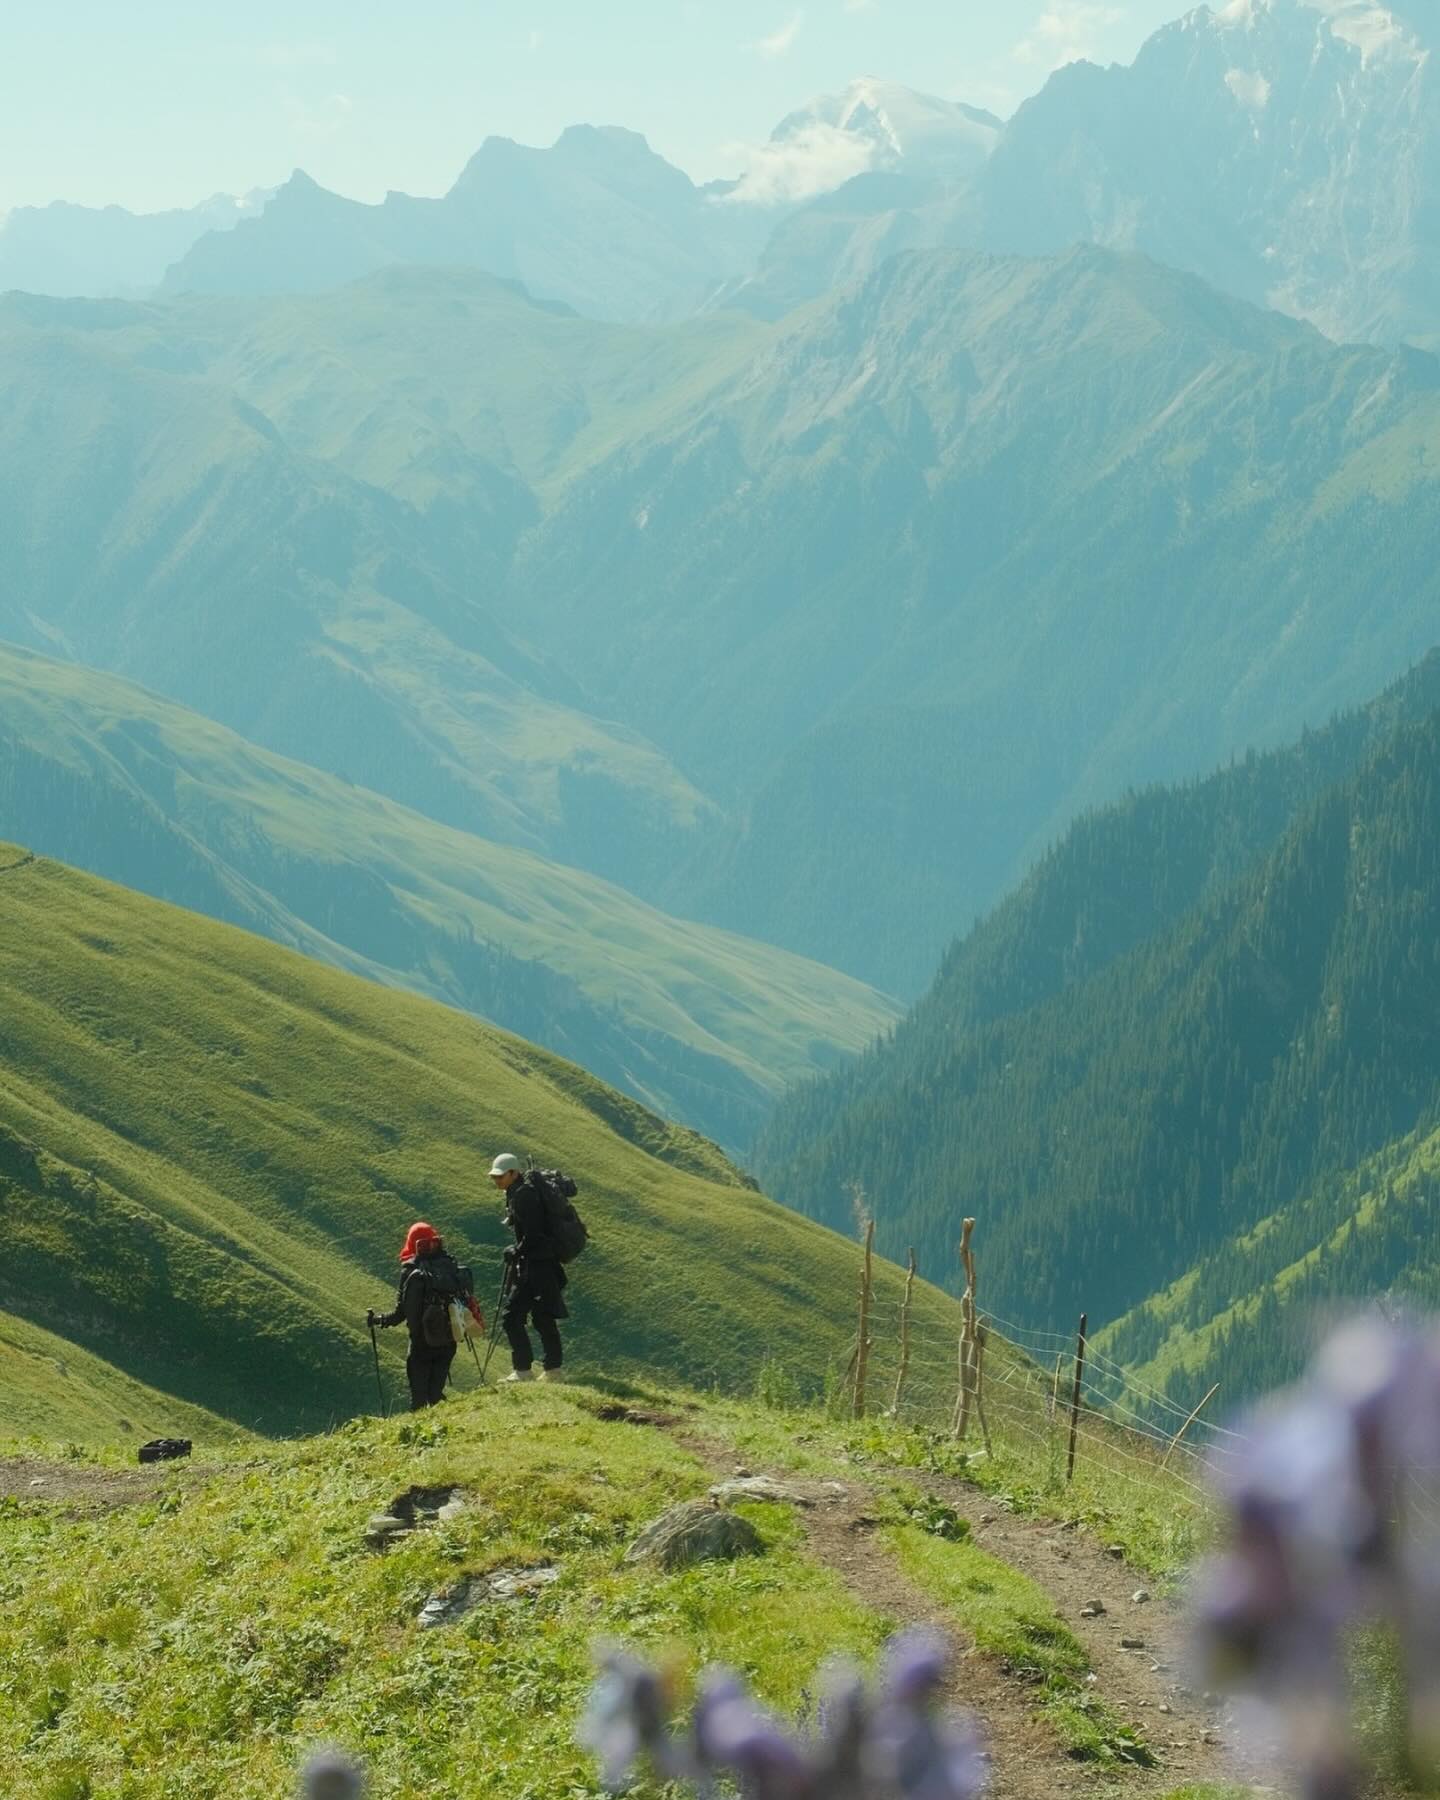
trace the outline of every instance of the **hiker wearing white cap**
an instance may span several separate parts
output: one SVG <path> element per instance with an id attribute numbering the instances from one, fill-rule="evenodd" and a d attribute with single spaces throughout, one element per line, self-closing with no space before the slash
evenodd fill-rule
<path id="1" fill-rule="evenodd" d="M 505 1152 L 495 1158 L 490 1171 L 491 1180 L 506 1197 L 506 1221 L 515 1236 L 515 1244 L 505 1252 L 512 1272 L 499 1321 L 511 1348 L 513 1368 L 507 1382 L 527 1382 L 534 1379 L 534 1352 L 526 1324 L 532 1320 L 540 1337 L 543 1355 L 542 1381 L 562 1381 L 563 1351 L 558 1322 L 570 1316 L 562 1293 L 568 1282 L 551 1229 L 551 1208 L 540 1171 L 525 1169 L 517 1156 Z"/>

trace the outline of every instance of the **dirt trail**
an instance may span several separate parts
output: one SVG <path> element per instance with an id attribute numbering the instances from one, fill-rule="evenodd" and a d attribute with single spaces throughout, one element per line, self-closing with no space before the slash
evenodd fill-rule
<path id="1" fill-rule="evenodd" d="M 0 1498 L 62 1505 L 72 1510 L 107 1511 L 148 1500 L 160 1490 L 166 1474 L 159 1468 L 120 1470 L 26 1458 L 0 1458 Z"/>
<path id="2" fill-rule="evenodd" d="M 917 1484 L 966 1512 L 975 1543 L 1033 1580 L 1053 1597 L 1057 1613 L 1087 1651 L 1100 1693 L 1137 1727 L 1164 1766 L 1166 1788 L 1187 1783 L 1232 1781 L 1237 1778 L 1224 1749 L 1225 1723 L 1218 1710 L 1187 1689 L 1184 1620 L 1177 1605 L 1157 1599 L 1136 1603 L 1134 1594 L 1149 1592 L 1149 1581 L 1081 1530 L 1001 1512 L 984 1492 L 959 1479 L 927 1475 Z M 1098 1616 L 1084 1616 L 1095 1600 L 1106 1609 Z M 1142 1644 L 1139 1650 L 1122 1648 L 1122 1640 Z"/>
<path id="3" fill-rule="evenodd" d="M 951 1701 L 982 1719 L 992 1760 L 993 1800 L 1041 1800 L 1095 1794 L 1098 1784 L 1109 1784 L 1141 1799 L 1194 1783 L 1229 1783 L 1237 1778 L 1221 1740 L 1222 1724 L 1212 1709 L 1182 1687 L 1181 1624 L 1176 1608 L 1159 1601 L 1136 1603 L 1132 1595 L 1147 1588 L 1145 1580 L 1079 1531 L 1000 1513 L 981 1491 L 960 1480 L 915 1475 L 911 1484 L 965 1510 L 977 1545 L 1032 1579 L 1053 1597 L 1057 1613 L 1089 1653 L 1099 1695 L 1142 1736 L 1157 1760 L 1152 1768 L 1129 1765 L 1104 1770 L 1068 1757 L 1049 1727 L 1035 1719 L 1031 1690 L 993 1658 L 964 1645 L 963 1633 L 945 1608 L 905 1575 L 875 1533 L 879 1477 L 852 1465 L 838 1484 L 803 1481 L 776 1469 L 775 1478 L 813 1501 L 800 1512 L 813 1558 L 837 1574 L 859 1602 L 901 1626 L 932 1625 L 963 1646 L 951 1682 Z M 681 1428 L 669 1432 L 720 1481 L 735 1475 L 735 1448 Z M 1081 1609 L 1097 1599 L 1107 1610 L 1096 1618 L 1080 1618 Z M 1142 1640 L 1144 1650 L 1123 1650 L 1120 1638 Z"/>

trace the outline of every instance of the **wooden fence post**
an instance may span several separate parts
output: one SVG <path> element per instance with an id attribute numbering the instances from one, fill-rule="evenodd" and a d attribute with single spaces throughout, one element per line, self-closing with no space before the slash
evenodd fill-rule
<path id="1" fill-rule="evenodd" d="M 866 1411 L 866 1387 L 868 1371 L 869 1337 L 869 1324 L 873 1279 L 873 1245 L 875 1226 L 874 1219 L 866 1219 L 860 1298 L 859 1331 L 855 1376 L 853 1415 L 856 1420 L 864 1419 Z"/>
<path id="2" fill-rule="evenodd" d="M 1076 1443 L 1088 1322 L 1088 1315 L 1082 1313 L 1079 1326 L 1071 1407 L 1071 1416 L 1066 1480 L 1068 1484 L 1073 1478 L 1076 1450 Z"/>
<path id="3" fill-rule="evenodd" d="M 1174 1451 L 1184 1437 L 1190 1426 L 1196 1419 L 1218 1390 L 1219 1383 L 1217 1381 L 1184 1422 L 1172 1439 L 1161 1462 L 1161 1471 L 1165 1469 Z"/>
<path id="4" fill-rule="evenodd" d="M 890 1410 L 892 1416 L 898 1416 L 902 1403 L 909 1370 L 911 1350 L 911 1312 L 913 1292 L 917 1269 L 915 1249 L 911 1247 L 908 1254 L 908 1267 L 902 1302 L 900 1321 L 900 1364 L 892 1404 Z"/>
<path id="5" fill-rule="evenodd" d="M 975 1220 L 967 1217 L 962 1224 L 962 1234 L 959 1250 L 967 1282 L 961 1305 L 961 1333 L 958 1357 L 959 1388 L 952 1426 L 955 1437 L 962 1440 L 967 1434 L 974 1389 L 975 1336 L 976 1330 L 975 1299 L 975 1266 L 971 1243 Z"/>

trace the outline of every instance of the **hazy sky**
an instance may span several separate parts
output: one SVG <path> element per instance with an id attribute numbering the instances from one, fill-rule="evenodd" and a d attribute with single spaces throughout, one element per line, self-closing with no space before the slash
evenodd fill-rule
<path id="1" fill-rule="evenodd" d="M 698 179 L 735 171 L 745 141 L 760 141 L 789 109 L 866 73 L 1006 112 L 1073 55 L 1128 61 L 1149 30 L 1188 9 L 1187 0 L 684 0 L 288 0 L 138 0 L 130 7 L 113 0 L 0 0 L 0 209 L 58 198 L 152 209 L 277 183 L 299 165 L 328 187 L 370 200 L 392 187 L 415 193 L 443 192 L 487 134 L 547 144 L 570 122 L 629 124 Z"/>

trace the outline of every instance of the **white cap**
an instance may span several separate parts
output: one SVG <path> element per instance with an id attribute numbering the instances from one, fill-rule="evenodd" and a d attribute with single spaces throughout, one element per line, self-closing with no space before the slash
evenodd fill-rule
<path id="1" fill-rule="evenodd" d="M 495 1158 L 489 1173 L 492 1178 L 511 1172 L 518 1172 L 523 1168 L 519 1158 L 513 1154 L 503 1153 Z"/>

